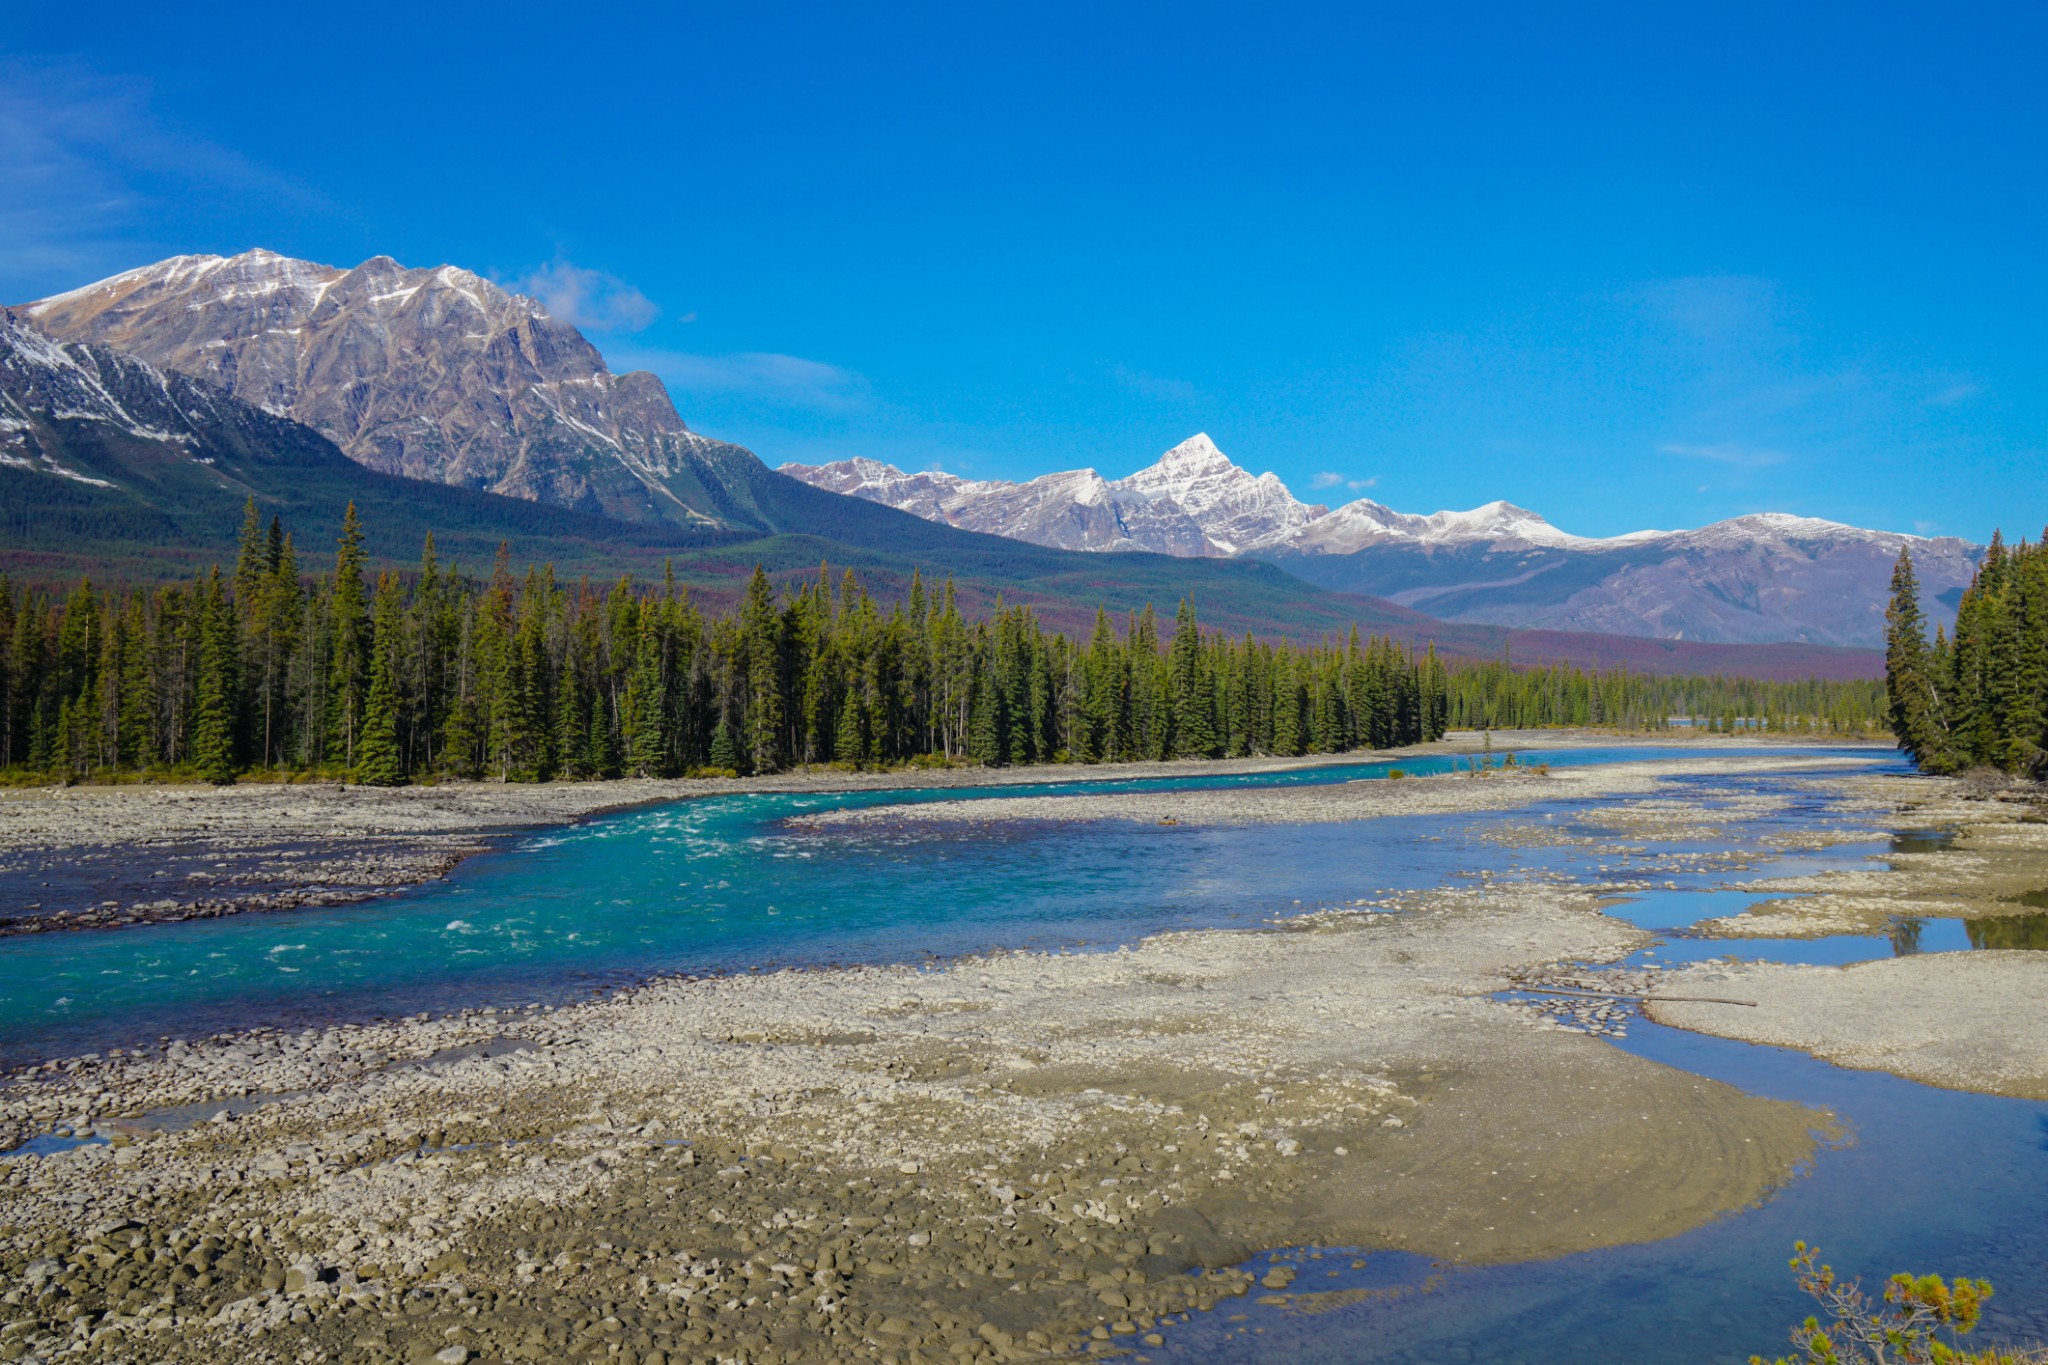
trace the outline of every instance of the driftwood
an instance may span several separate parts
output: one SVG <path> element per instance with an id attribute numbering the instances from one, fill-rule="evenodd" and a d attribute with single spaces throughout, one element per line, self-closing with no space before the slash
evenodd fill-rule
<path id="1" fill-rule="evenodd" d="M 1714 1003 L 1757 1008 L 1757 1002 L 1727 998 L 1695 996 L 1648 995 L 1639 993 L 1607 992 L 1515 985 L 1508 989 L 1525 993 L 1549 994 L 1598 999 L 1636 1000 L 1645 1003 L 1686 1002 L 1695 1003 Z"/>

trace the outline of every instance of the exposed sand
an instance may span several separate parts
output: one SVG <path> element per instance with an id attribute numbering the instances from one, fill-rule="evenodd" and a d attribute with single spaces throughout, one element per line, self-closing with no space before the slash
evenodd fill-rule
<path id="1" fill-rule="evenodd" d="M 267 1074 L 218 1043 L 51 1073 L 45 1115 L 102 1089 L 107 1108 L 179 1102 L 255 1081 L 316 1089 L 239 1121 L 1 1166 L 9 1227 L 0 1247 L 12 1313 L 41 1320 L 68 1301 L 133 1305 L 99 1324 L 85 1358 L 240 1359 L 400 1359 L 454 1342 L 493 1358 L 555 1359 L 575 1335 L 679 1359 L 887 1359 L 975 1350 L 994 1359 L 1086 1343 L 1093 1329 L 1166 1331 L 1172 1315 L 1251 1288 L 1247 1275 L 1178 1275 L 1188 1265 L 1228 1266 L 1259 1247 L 1304 1242 L 1401 1247 L 1469 1261 L 1539 1256 L 1672 1234 L 1760 1198 L 1808 1156 L 1823 1115 L 1670 1070 L 1486 998 L 1512 969 L 1619 954 L 1640 939 L 1574 889 L 1535 882 L 1418 897 L 1404 914 L 1333 912 L 1277 930 L 1170 934 L 1112 954 L 999 956 L 934 970 L 863 969 L 662 983 L 569 1010 L 440 1024 L 431 1045 L 493 1033 L 528 1039 L 531 1050 L 429 1066 L 367 1066 L 362 1052 L 394 1041 L 389 1027 L 287 1040 Z M 82 1247 L 124 1248 L 140 1234 L 144 1262 Z"/>
<path id="2" fill-rule="evenodd" d="M 0 1361 L 78 1343 L 77 1359 L 404 1360 L 1012 1359 L 1110 1349 L 1170 1337 L 1180 1315 L 1261 1287 L 1231 1267 L 1255 1249 L 1304 1243 L 1409 1249 L 1460 1261 L 1534 1257 L 1671 1235 L 1759 1199 L 1798 1170 L 1830 1118 L 1638 1059 L 1585 1032 L 1623 1032 L 1627 1009 L 1580 1001 L 1561 1011 L 1576 1028 L 1488 997 L 1512 983 L 1580 982 L 1648 938 L 1599 912 L 1597 894 L 1772 851 L 1663 849 L 1771 809 L 1774 798 L 1718 789 L 1713 812 L 1663 784 L 1678 773 L 1804 772 L 1815 760 L 1716 754 L 1689 761 L 1263 791 L 936 803 L 914 819 L 1318 820 L 1507 809 L 1559 798 L 1610 798 L 1581 823 L 1612 839 L 1527 826 L 1488 832 L 1502 842 L 1571 844 L 1598 858 L 1585 883 L 1501 877 L 1266 929 L 1169 934 L 1114 953 L 997 955 L 932 969 L 863 968 L 654 983 L 584 1005 L 222 1039 L 44 1067 L 0 1089 L 0 1141 L 65 1125 L 117 1133 L 121 1146 L 0 1162 L 0 1318 Z M 1704 971 L 1630 981 L 1654 992 L 1770 996 L 1763 1009 L 1655 1004 L 1656 1017 L 1687 1027 L 1773 1029 L 1766 1040 L 1945 1083 L 2029 1095 L 2044 1073 L 2048 954 L 1978 953 L 1830 971 L 1743 969 L 1739 984 Z M 472 839 L 485 825 L 566 819 L 623 802 L 685 796 L 681 783 L 323 794 L 289 787 L 0 810 L 0 838 L 134 839 L 182 818 L 181 832 L 257 838 L 266 809 L 307 829 L 330 814 L 349 839 Z M 1896 824 L 1915 803 L 1957 824 L 1982 805 L 1921 781 L 1828 778 L 1840 822 L 1806 844 Z M 236 1118 L 157 1132 L 115 1116 L 183 1104 L 200 1116 L 246 1095 L 283 1097 Z M 1918 893 L 1973 897 L 1980 851 L 1932 855 Z M 813 775 L 784 789 L 931 782 Z M 1081 777 L 1059 770 L 961 775 L 976 781 Z M 821 839 L 862 822 L 807 820 Z"/>
<path id="3" fill-rule="evenodd" d="M 1953 846 L 1941 851 L 1889 853 L 1865 868 L 1743 883 L 1745 889 L 1787 895 L 1787 899 L 1765 901 L 1742 914 L 1706 920 L 1701 929 L 1726 936 L 1802 938 L 1839 934 L 1882 934 L 1895 917 L 1986 918 L 2021 913 L 2014 898 L 2048 888 L 2048 790 L 2018 785 L 1972 794 L 1971 787 L 1957 779 L 1872 775 L 1829 784 L 1845 814 L 1859 814 L 1885 827 L 1952 831 Z"/>
<path id="4" fill-rule="evenodd" d="M 1685 1028 L 1753 1042 L 1798 1048 L 1847 1067 L 1884 1071 L 1938 1086 L 2048 1100 L 2048 952 L 1984 950 L 1882 959 L 1839 968 L 1752 964 L 1699 966 L 1661 976 L 1658 994 L 1716 994 L 1755 1001 L 1756 1008 L 1651 1001 L 1647 1008 L 1652 1019 Z"/>

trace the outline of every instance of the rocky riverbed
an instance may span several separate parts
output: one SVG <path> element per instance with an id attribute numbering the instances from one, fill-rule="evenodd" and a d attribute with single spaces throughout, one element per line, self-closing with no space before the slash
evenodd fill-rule
<path id="1" fill-rule="evenodd" d="M 228 914 L 355 902 L 437 877 L 509 831 L 569 823 L 631 806 L 749 792 L 873 791 L 1099 781 L 1276 771 L 1380 757 L 1479 753 L 1487 740 L 1464 734 L 1442 743 L 1370 755 L 1209 762 L 921 769 L 879 773 L 819 769 L 743 779 L 636 780 L 537 784 L 465 783 L 385 789 L 326 783 L 0 789 L 0 936 L 213 918 Z M 1567 732 L 1531 731 L 1514 736 L 1522 746 L 1556 745 L 1576 738 Z"/>
<path id="2" fill-rule="evenodd" d="M 1180 1315 L 1262 1287 L 1229 1267 L 1259 1247 L 1303 1243 L 1405 1247 L 1463 1260 L 1539 1256 L 1670 1234 L 1761 1197 L 1808 1156 L 1825 1117 L 1649 1063 L 1487 997 L 1516 974 L 1548 962 L 1614 957 L 1640 940 L 1568 885 L 1534 882 L 1425 895 L 1256 930 L 1172 934 L 1117 953 L 991 956 L 933 971 L 877 968 L 660 982 L 582 1007 L 214 1041 L 41 1069 L 4 1091 L 11 1123 L 98 1127 L 116 1143 L 2 1163 L 3 1359 L 73 1348 L 82 1359 L 406 1360 L 1022 1358 L 1162 1339 Z M 107 1117 L 252 1089 L 300 1092 L 228 1118 L 160 1134 Z M 447 1049 L 517 1039 L 467 1056 Z"/>
<path id="3" fill-rule="evenodd" d="M 1774 896 L 1742 914 L 1708 920 L 1702 928 L 1732 937 L 1812 938 L 1830 934 L 1879 934 L 1900 917 L 2003 918 L 2026 912 L 2022 898 L 2048 888 L 2048 790 L 2034 785 L 1943 778 L 1871 775 L 1827 783 L 1849 825 L 1860 828 L 1873 817 L 1890 826 L 1943 831 L 1940 848 L 1893 852 L 1865 867 L 1747 883 L 1745 888 Z"/>
<path id="4" fill-rule="evenodd" d="M 1706 771 L 1734 775 L 1815 771 L 1842 767 L 1843 759 L 1704 752 L 1694 758 L 1552 768 L 1539 762 L 1397 781 L 1375 779 L 1302 788 L 1213 789 L 1076 796 L 999 797 L 824 812 L 791 818 L 791 827 L 821 830 L 868 827 L 905 829 L 960 824 L 994 826 L 1023 821 L 1078 822 L 1123 821 L 1157 826 L 1338 823 L 1394 815 L 1451 815 L 1517 808 L 1548 800 L 1653 794 L 1663 779 Z M 1651 816 L 1671 817 L 1649 802 Z M 1680 818 L 1689 818 L 1692 807 L 1680 806 Z"/>
<path id="5" fill-rule="evenodd" d="M 1184 1317 L 1241 1296 L 1287 1293 L 1285 1264 L 1257 1280 L 1233 1268 L 1261 1248 L 1301 1245 L 1399 1248 L 1464 1262 L 1539 1257 L 1672 1235 L 1754 1202 L 1794 1175 L 1833 1119 L 1652 1063 L 1610 1046 L 1649 995 L 1655 1017 L 1715 1031 L 1725 1016 L 1748 1015 L 1758 1037 L 1908 1074 L 1937 1052 L 1949 1083 L 2034 1093 L 1966 1067 L 1986 1042 L 1966 1000 L 2033 1010 L 2048 958 L 1979 969 L 2018 954 L 1974 954 L 1931 982 L 1958 1006 L 1903 1023 L 1896 1002 L 1920 977 L 1808 990 L 1810 970 L 1608 970 L 1650 940 L 1600 908 L 1676 872 L 1742 864 L 1698 862 L 1700 832 L 1769 802 L 1739 788 L 1745 774 L 1800 772 L 1802 759 L 1704 756 L 1701 761 L 1238 793 L 1118 819 L 1207 819 L 1242 797 L 1305 821 L 1490 811 L 1565 797 L 1609 797 L 1577 831 L 1492 822 L 1489 837 L 1530 848 L 1567 843 L 1595 856 L 1581 881 L 1526 873 L 1367 901 L 1257 929 L 1165 934 L 1116 952 L 995 954 L 930 968 L 866 967 L 656 981 L 583 1004 L 204 1038 L 44 1064 L 0 1082 L 0 1145 L 61 1133 L 85 1146 L 0 1161 L 0 1360 L 735 1361 L 1014 1359 L 1139 1352 L 1169 1340 Z M 1829 776 L 1840 825 L 1806 839 L 1814 847 L 1914 817 L 1960 829 L 1957 852 L 1892 855 L 1938 860 L 1912 894 L 1974 898 L 1972 876 L 2020 874 L 1971 850 L 1976 828 L 2025 830 L 2030 806 L 1936 783 Z M 433 836 L 474 837 L 477 801 L 415 794 L 365 824 L 415 818 Z M 1671 777 L 1706 771 L 1737 779 L 1711 803 L 1674 798 Z M 1670 1001 L 1679 994 L 1754 998 L 1754 1008 Z M 2038 1059 L 2048 1043 L 2026 1034 L 2007 1051 Z M 1884 1047 L 1866 1044 L 1889 997 Z M 1498 998 L 1534 986 L 1536 1006 Z"/>

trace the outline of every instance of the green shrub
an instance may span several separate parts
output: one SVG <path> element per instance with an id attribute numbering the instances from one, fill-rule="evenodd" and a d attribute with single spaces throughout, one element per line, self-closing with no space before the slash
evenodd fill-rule
<path id="1" fill-rule="evenodd" d="M 1900 1273 L 1886 1282 L 1880 1302 L 1869 1299 L 1856 1280 L 1841 1281 L 1832 1267 L 1817 1263 L 1818 1249 L 1799 1241 L 1790 1264 L 1800 1288 L 1819 1301 L 1827 1317 L 1810 1316 L 1790 1333 L 1798 1353 L 1768 1362 L 1752 1355 L 1751 1365 L 1939 1365 L 2037 1365 L 2048 1360 L 2048 1350 L 2033 1348 L 1972 1350 L 1956 1343 L 1978 1325 L 1984 1303 L 1994 1292 L 1989 1281 Z"/>

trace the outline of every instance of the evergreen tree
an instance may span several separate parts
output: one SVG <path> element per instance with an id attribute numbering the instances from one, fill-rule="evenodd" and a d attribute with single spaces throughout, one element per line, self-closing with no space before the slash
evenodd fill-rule
<path id="1" fill-rule="evenodd" d="M 236 719 L 236 644 L 233 617 L 216 568 L 211 577 L 201 607 L 202 660 L 199 675 L 197 715 L 192 757 L 202 780 L 219 785 L 233 784 L 239 767 L 235 750 Z"/>
<path id="2" fill-rule="evenodd" d="M 353 501 L 348 504 L 338 546 L 331 606 L 331 659 L 329 693 L 333 716 L 330 758 L 352 770 L 355 766 L 368 681 L 369 637 L 361 528 Z"/>
<path id="3" fill-rule="evenodd" d="M 400 619 L 398 585 L 394 575 L 380 574 L 376 591 L 368 684 L 354 775 L 358 784 L 393 787 L 406 781 L 399 744 L 399 713 L 397 648 Z"/>
<path id="4" fill-rule="evenodd" d="M 731 771 L 737 771 L 741 763 L 740 750 L 732 729 L 725 719 L 721 718 L 718 722 L 711 742 L 709 754 L 711 766 Z"/>
<path id="5" fill-rule="evenodd" d="M 749 766 L 755 771 L 769 771 L 779 766 L 781 732 L 783 719 L 779 617 L 773 607 L 773 590 L 763 569 L 757 565 L 749 582 L 742 604 L 740 623 L 740 675 L 743 698 L 744 751 Z"/>
<path id="6" fill-rule="evenodd" d="M 1944 768 L 1948 762 L 1942 698 L 1930 668 L 1924 618 L 1919 601 L 1919 590 L 1909 548 L 1902 547 L 1891 578 L 1890 600 L 1886 616 L 1886 679 L 1890 727 L 1902 751 L 1922 768 Z"/>
<path id="7" fill-rule="evenodd" d="M 1177 611 L 1175 633 L 1171 651 L 1172 726 L 1174 755 L 1180 757 L 1209 757 L 1215 748 L 1213 677 L 1203 669 L 1202 646 L 1193 599 L 1183 598 Z"/>

